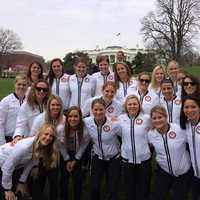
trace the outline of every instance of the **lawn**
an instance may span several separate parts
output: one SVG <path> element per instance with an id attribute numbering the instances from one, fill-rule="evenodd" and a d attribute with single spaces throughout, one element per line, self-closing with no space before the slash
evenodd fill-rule
<path id="1" fill-rule="evenodd" d="M 200 81 L 200 66 L 187 66 L 189 67 L 185 67 L 184 69 L 193 75 L 199 78 Z"/>
<path id="2" fill-rule="evenodd" d="M 14 79 L 12 79 L 0 78 L 0 99 L 1 99 L 5 96 L 12 92 L 14 88 Z"/>

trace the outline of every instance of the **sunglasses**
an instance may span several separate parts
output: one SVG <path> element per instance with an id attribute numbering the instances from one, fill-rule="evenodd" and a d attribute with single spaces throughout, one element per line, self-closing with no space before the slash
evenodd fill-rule
<path id="1" fill-rule="evenodd" d="M 193 86 L 197 84 L 194 82 L 183 82 L 183 85 L 186 86 L 190 85 Z"/>
<path id="2" fill-rule="evenodd" d="M 36 87 L 36 90 L 39 92 L 43 91 L 44 92 L 48 92 L 49 89 L 47 88 L 40 87 Z"/>
<path id="3" fill-rule="evenodd" d="M 138 80 L 141 82 L 150 83 L 150 80 L 148 79 L 142 79 L 142 78 Z"/>

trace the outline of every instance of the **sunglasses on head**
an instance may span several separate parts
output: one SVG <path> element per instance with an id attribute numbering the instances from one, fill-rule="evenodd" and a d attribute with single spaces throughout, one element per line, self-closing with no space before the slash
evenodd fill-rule
<path id="1" fill-rule="evenodd" d="M 144 79 L 140 78 L 139 81 L 141 82 L 150 83 L 150 80 L 148 79 Z"/>
<path id="2" fill-rule="evenodd" d="M 194 82 L 183 82 L 183 85 L 186 86 L 190 85 L 193 86 L 197 84 Z"/>
<path id="3" fill-rule="evenodd" d="M 39 92 L 43 91 L 44 92 L 48 92 L 48 88 L 38 87 L 36 87 L 36 90 Z"/>

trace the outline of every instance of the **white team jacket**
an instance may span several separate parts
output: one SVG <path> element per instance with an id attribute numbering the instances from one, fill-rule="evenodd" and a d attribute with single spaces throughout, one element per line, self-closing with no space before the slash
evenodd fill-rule
<path id="1" fill-rule="evenodd" d="M 102 89 L 102 86 L 108 81 L 114 81 L 114 72 L 109 72 L 109 74 L 108 75 L 104 75 L 100 72 L 95 72 L 97 73 L 92 74 L 92 76 L 95 82 L 95 96 L 100 96 L 102 92 L 101 93 Z"/>
<path id="2" fill-rule="evenodd" d="M 43 108 L 42 110 L 38 105 L 33 111 L 32 109 L 28 104 L 26 101 L 20 108 L 17 117 L 16 124 L 16 128 L 14 133 L 13 138 L 19 135 L 19 136 L 23 136 L 25 137 L 29 136 L 33 121 L 39 114 L 43 112 Z"/>
<path id="3" fill-rule="evenodd" d="M 167 133 L 168 134 L 162 134 L 160 133 L 155 129 L 149 131 L 148 134 L 149 143 L 153 145 L 156 153 L 156 160 L 158 164 L 163 170 L 172 175 L 177 176 L 181 175 L 185 173 L 190 169 L 191 163 L 188 151 L 186 149 L 186 136 L 185 131 L 181 129 L 179 125 L 175 124 L 170 124 L 170 127 Z"/>
<path id="4" fill-rule="evenodd" d="M 61 98 L 63 103 L 64 109 L 68 109 L 69 105 L 70 98 L 69 81 L 69 75 L 67 74 L 63 74 L 63 76 L 58 79 L 54 79 L 53 82 L 51 90 L 52 88 L 52 94 L 54 94 L 60 97 Z"/>
<path id="5" fill-rule="evenodd" d="M 119 103 L 116 99 L 112 99 L 114 100 L 106 107 L 106 116 L 112 118 L 112 117 L 116 117 L 119 116 L 122 112 L 122 106 L 120 102 Z M 83 114 L 84 117 L 91 115 L 90 116 L 94 115 L 92 113 L 92 107 L 91 107 L 93 100 L 100 98 L 102 98 L 102 96 L 97 96 L 99 97 L 93 97 L 87 100 L 84 105 L 82 110 Z"/>
<path id="6" fill-rule="evenodd" d="M 149 147 L 147 134 L 150 127 L 150 119 L 148 115 L 145 115 L 141 113 L 134 119 L 132 119 L 127 114 L 123 114 L 119 116 L 118 120 L 121 127 L 121 134 L 122 140 L 121 151 L 122 159 L 126 162 L 132 163 L 135 164 L 139 164 L 144 161 L 149 159 L 150 157 L 150 151 Z"/>
<path id="7" fill-rule="evenodd" d="M 129 88 L 133 88 L 132 89 L 136 90 L 138 83 L 138 81 L 134 79 L 133 79 L 129 82 L 131 83 L 125 83 L 119 82 L 119 88 L 117 90 L 115 98 L 121 103 L 124 103 L 126 97 L 128 93 Z"/>
<path id="8" fill-rule="evenodd" d="M 159 97 L 154 93 L 150 91 L 146 91 L 148 92 L 143 96 L 140 95 L 138 90 L 132 90 L 131 87 L 128 91 L 128 95 L 126 96 L 133 95 L 137 96 L 142 106 L 143 110 L 144 113 L 146 114 L 150 114 L 152 108 L 157 105 L 160 105 Z"/>
<path id="9" fill-rule="evenodd" d="M 188 122 L 186 126 L 186 129 L 187 141 L 189 145 L 190 153 L 192 164 L 193 169 L 194 171 L 194 175 L 198 178 L 200 179 L 200 154 L 199 156 L 200 148 L 200 122 L 198 122 L 196 126 L 192 126 L 190 122 Z"/>
<path id="10" fill-rule="evenodd" d="M 108 160 L 120 154 L 120 144 L 118 139 L 117 136 L 120 135 L 120 131 L 121 131 L 119 124 L 115 122 L 112 122 L 111 119 L 107 118 L 106 119 L 105 123 L 101 126 L 97 126 L 97 125 L 95 122 L 93 117 L 89 117 L 84 119 L 85 124 L 88 131 L 88 133 L 93 144 L 93 150 L 95 154 L 100 158 L 98 159 Z"/>
<path id="11" fill-rule="evenodd" d="M 20 179 L 21 182 L 26 182 L 27 176 L 28 178 L 29 173 L 33 166 L 38 164 L 38 160 L 31 160 L 32 158 L 32 151 L 33 147 L 32 146 L 34 138 L 35 137 L 30 137 L 25 139 L 20 140 L 17 144 L 13 146 L 12 147 L 10 143 L 3 144 L 0 148 L 0 165 L 2 172 L 2 185 L 4 189 L 10 190 L 12 187 L 12 176 L 15 169 L 19 168 L 24 167 L 24 169 Z"/>
<path id="12" fill-rule="evenodd" d="M 70 102 L 70 106 L 77 106 L 81 108 L 82 108 L 86 100 L 90 98 L 94 95 L 94 82 L 93 78 L 89 75 L 87 74 L 83 79 L 79 86 L 78 85 L 78 80 L 76 75 L 74 74 L 69 77 L 69 85 L 71 96 Z"/>
<path id="13" fill-rule="evenodd" d="M 5 136 L 13 136 L 15 130 L 17 114 L 18 114 L 20 107 L 23 102 L 24 98 L 21 100 L 14 94 L 16 93 L 12 93 L 10 94 L 4 98 L 2 100 L 0 103 L 0 145 L 4 144 L 6 142 L 5 140 Z"/>
<path id="14" fill-rule="evenodd" d="M 175 98 L 171 101 L 166 101 L 165 98 L 160 98 L 160 105 L 164 107 L 166 109 L 168 117 L 168 122 L 171 123 L 175 123 L 180 124 L 180 115 L 181 107 L 182 103 L 180 97 L 177 97 Z M 171 103 L 171 107 L 170 105 Z"/>

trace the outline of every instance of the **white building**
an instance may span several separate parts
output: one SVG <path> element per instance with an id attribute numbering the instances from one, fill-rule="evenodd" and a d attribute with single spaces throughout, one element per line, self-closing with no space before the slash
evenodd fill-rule
<path id="1" fill-rule="evenodd" d="M 118 51 L 123 51 L 127 61 L 131 63 L 134 59 L 137 53 L 139 52 L 143 53 L 147 53 L 149 51 L 146 49 L 129 49 L 124 47 L 118 46 L 109 46 L 104 49 L 101 49 L 97 48 L 93 50 L 83 50 L 84 53 L 88 53 L 89 57 L 92 59 L 92 63 L 96 63 L 96 57 L 99 55 L 105 55 L 109 56 L 110 64 L 112 64 L 116 62 L 116 55 Z"/>

